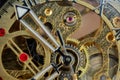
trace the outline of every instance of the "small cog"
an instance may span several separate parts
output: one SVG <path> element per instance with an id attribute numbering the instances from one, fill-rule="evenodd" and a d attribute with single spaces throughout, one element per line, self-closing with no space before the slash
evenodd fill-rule
<path id="1" fill-rule="evenodd" d="M 67 38 L 66 41 L 67 44 L 72 44 L 74 46 L 78 46 L 80 42 L 79 40 L 71 38 Z"/>

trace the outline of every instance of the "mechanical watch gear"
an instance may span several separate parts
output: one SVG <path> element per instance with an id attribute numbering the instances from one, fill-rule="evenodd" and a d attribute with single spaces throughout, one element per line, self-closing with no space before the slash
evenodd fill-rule
<path id="1" fill-rule="evenodd" d="M 120 0 L 1 0 L 0 3 L 0 80 L 120 80 L 120 53 L 120 16 Z"/>

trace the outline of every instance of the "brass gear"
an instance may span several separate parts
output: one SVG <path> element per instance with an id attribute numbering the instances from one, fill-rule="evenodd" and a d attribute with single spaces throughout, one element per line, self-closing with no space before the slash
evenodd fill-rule
<path id="1" fill-rule="evenodd" d="M 103 59 L 102 49 L 101 46 L 93 41 L 90 42 L 88 41 L 84 43 L 81 47 L 81 48 L 85 49 L 85 50 L 89 57 L 89 60 L 87 61 L 89 61 L 87 69 L 85 73 L 80 79 L 84 79 L 86 76 L 86 79 L 93 80 L 94 79 L 93 76 L 97 76 L 95 75 L 97 71 L 98 72 L 102 69 L 104 64 L 103 63 L 104 60 Z M 115 75 L 112 73 L 116 73 L 116 71 L 118 66 L 117 63 L 118 65 L 118 60 L 114 53 L 115 53 L 117 52 L 112 50 L 115 50 L 115 45 L 111 45 L 113 46 L 110 46 L 108 51 L 109 53 L 109 61 L 110 59 L 109 63 L 110 69 L 109 68 L 109 73 L 107 74 L 109 74 L 111 78 Z M 103 74 L 100 75 L 100 73 L 99 75 L 100 79 L 104 77 L 106 76 L 103 76 Z M 109 80 L 109 78 L 107 79 Z M 112 64 L 113 63 L 115 64 Z M 92 74 L 89 74 L 90 73 Z"/>
<path id="2" fill-rule="evenodd" d="M 11 33 L 7 33 L 6 36 L 4 36 L 1 40 L 2 43 L 0 44 L 1 48 L 0 49 L 1 63 L 2 63 L 0 67 L 1 68 L 1 72 L 6 76 L 6 80 L 8 77 L 10 80 L 15 79 L 13 80 L 18 79 L 27 79 L 31 78 L 31 77 L 42 69 L 49 65 L 50 59 L 50 53 L 47 49 L 42 43 L 37 41 L 37 39 L 32 36 L 31 33 L 30 33 L 25 30 L 21 30 L 17 31 L 12 31 Z M 31 51 L 28 46 L 31 43 L 27 43 L 28 38 L 30 42 L 30 39 L 34 40 L 36 43 L 36 45 L 31 45 L 34 47 L 31 49 L 37 50 L 35 54 L 31 52 Z M 20 54 L 23 54 L 21 53 L 26 53 L 28 56 L 28 60 L 25 62 L 21 62 L 20 59 Z M 34 59 L 37 57 L 41 58 L 41 60 Z M 12 25 L 11 29 L 13 27 Z M 43 57 L 40 57 L 41 56 Z"/>
<path id="3" fill-rule="evenodd" d="M 79 39 L 80 41 L 73 39 L 70 38 L 66 39 L 67 37 L 71 35 L 71 33 L 78 29 L 83 19 L 81 19 L 88 13 L 92 13 L 90 12 L 97 14 L 98 17 L 100 10 L 95 6 L 99 6 L 100 0 L 94 0 L 96 1 L 90 0 L 59 0 L 40 0 L 38 1 L 42 1 L 38 3 L 33 2 L 38 0 L 22 0 L 29 2 L 26 4 L 33 9 L 33 10 L 36 14 L 43 22 L 47 27 L 52 34 L 56 35 L 55 32 L 58 27 L 61 31 L 63 35 L 64 40 L 66 40 L 66 44 L 71 44 L 67 46 L 71 47 L 68 49 L 77 50 L 85 55 L 84 67 L 79 67 L 78 72 L 82 74 L 80 75 L 76 75 L 79 76 L 80 80 L 94 80 L 105 79 L 109 80 L 111 79 L 115 79 L 119 80 L 120 78 L 119 76 L 120 72 L 120 60 L 119 62 L 120 54 L 119 56 L 120 51 L 119 46 L 120 48 L 119 35 L 120 37 L 119 30 L 119 15 L 120 11 L 119 7 L 115 7 L 117 6 L 116 4 L 120 5 L 119 4 L 120 0 L 110 0 L 113 2 L 107 2 L 107 0 L 106 0 L 107 6 L 105 3 L 104 13 L 98 18 L 101 18 L 104 22 L 99 25 L 100 27 L 101 25 L 101 30 L 96 31 L 92 33 L 93 32 L 86 31 L 91 28 L 92 30 L 92 25 L 88 25 L 91 27 L 85 29 L 85 33 L 82 34 L 88 34 L 80 37 L 83 39 Z M 34 73 L 34 71 L 38 72 L 38 68 L 40 70 L 46 66 L 50 63 L 51 51 L 48 50 L 47 47 L 37 40 L 37 38 L 30 33 L 26 29 L 22 27 L 23 26 L 19 27 L 13 22 L 18 22 L 20 21 L 16 21 L 15 14 L 13 9 L 13 5 L 17 3 L 26 5 L 21 1 L 19 0 L 8 0 L 5 5 L 2 9 L 0 5 L 0 25 L 1 23 L 0 29 L 2 32 L 0 40 L 1 41 L 0 46 L 1 46 L 0 51 L 0 64 L 0 72 L 1 70 L 0 78 L 7 80 L 16 80 L 16 78 L 21 79 L 26 79 L 31 77 Z M 31 38 L 35 40 L 37 44 L 35 52 L 36 51 L 39 55 L 45 56 L 43 63 L 38 63 L 40 61 L 36 59 L 35 60 L 33 55 L 29 54 L 29 51 L 26 43 L 24 44 L 20 43 L 26 39 L 31 39 Z M 6 52 L 9 54 L 10 53 L 15 53 L 15 49 L 18 53 L 23 51 L 28 52 L 29 58 L 28 63 L 32 63 L 33 62 L 35 64 L 32 64 L 27 67 L 25 66 L 23 71 L 23 68 L 24 64 L 19 61 L 19 57 L 15 57 L 20 55 L 16 54 L 12 55 L 7 55 Z M 38 28 L 36 24 L 34 24 L 34 20 L 30 20 L 30 17 L 26 16 L 25 20 L 31 25 L 33 29 L 41 33 L 47 38 L 43 31 L 41 32 L 42 30 Z M 7 60 L 4 56 L 8 56 L 11 61 L 14 61 L 11 63 L 17 63 L 15 62 L 19 63 L 11 66 L 8 66 L 10 62 L 4 61 Z M 48 77 L 50 72 L 47 72 L 48 74 L 45 74 L 42 79 L 44 79 L 44 77 Z M 19 68 L 20 70 L 10 70 L 8 69 L 13 69 L 11 68 L 18 69 Z M 112 64 L 113 66 L 112 71 L 110 68 Z M 73 20 L 69 20 L 72 16 Z M 111 23 L 112 18 L 113 20 L 113 24 Z M 32 69 L 31 71 L 29 67 L 33 68 Z M 81 30 L 83 30 L 83 27 L 81 27 Z M 25 76 L 27 74 L 31 74 L 27 76 Z M 8 49 L 9 47 L 13 50 Z M 94 33 L 96 35 L 93 37 Z M 115 66 L 117 70 L 114 69 Z M 16 26 L 17 27 L 12 27 L 12 26 Z M 7 62 L 8 63 L 3 63 L 3 62 Z M 21 72 L 21 67 L 22 67 L 22 71 Z M 72 8 L 70 7 L 72 4 Z M 91 65 L 93 69 L 91 69 Z M 55 15 L 54 13 L 55 10 Z M 91 18 L 90 19 L 92 22 Z M 105 35 L 108 34 L 107 36 Z M 17 43 L 17 48 L 16 46 Z M 45 65 L 40 65 L 43 64 Z M 43 67 L 38 67 L 41 66 Z M 89 75 L 90 72 L 90 77 Z M 82 14 L 82 18 L 81 17 Z"/>

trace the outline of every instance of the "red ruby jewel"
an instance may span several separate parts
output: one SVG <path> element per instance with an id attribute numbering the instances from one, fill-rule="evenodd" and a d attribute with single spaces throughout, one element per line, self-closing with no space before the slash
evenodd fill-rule
<path id="1" fill-rule="evenodd" d="M 72 17 L 69 17 L 69 21 L 72 21 Z"/>
<path id="2" fill-rule="evenodd" d="M 28 59 L 28 54 L 26 53 L 21 53 L 19 57 L 19 60 L 22 62 L 26 62 Z"/>
<path id="3" fill-rule="evenodd" d="M 4 36 L 5 34 L 5 29 L 1 28 L 0 29 L 0 37 Z"/>
<path id="4" fill-rule="evenodd" d="M 72 22 L 73 21 L 73 17 L 68 17 L 67 20 L 67 22 Z"/>
<path id="5" fill-rule="evenodd" d="M 1 78 L 0 76 L 0 80 L 4 80 Z"/>

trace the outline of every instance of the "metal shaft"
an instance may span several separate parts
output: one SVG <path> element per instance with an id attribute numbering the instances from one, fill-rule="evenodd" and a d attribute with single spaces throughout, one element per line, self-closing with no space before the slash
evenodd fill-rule
<path id="1" fill-rule="evenodd" d="M 40 40 L 53 51 L 53 52 L 57 50 L 45 40 L 42 36 L 37 33 L 39 32 L 37 32 L 31 28 L 32 27 L 23 20 L 20 20 L 21 23 L 29 30 Z"/>
<path id="2" fill-rule="evenodd" d="M 48 71 L 54 67 L 51 65 L 41 71 L 35 75 L 32 79 L 36 80 L 40 80 L 38 79 Z"/>
<path id="3" fill-rule="evenodd" d="M 100 16 L 102 16 L 105 3 L 104 4 L 104 0 L 100 0 L 100 14 L 99 12 Z"/>
<path id="4" fill-rule="evenodd" d="M 58 75 L 59 77 L 59 73 L 58 72 L 54 72 L 51 76 L 44 80 L 54 80 Z"/>
<path id="5" fill-rule="evenodd" d="M 34 19 L 45 32 L 48 36 L 55 44 L 57 47 L 61 47 L 60 46 L 55 39 L 51 34 L 46 28 L 46 26 L 41 22 L 43 21 L 39 20 L 35 13 L 31 10 L 30 9 L 30 13 L 31 15 Z"/>

